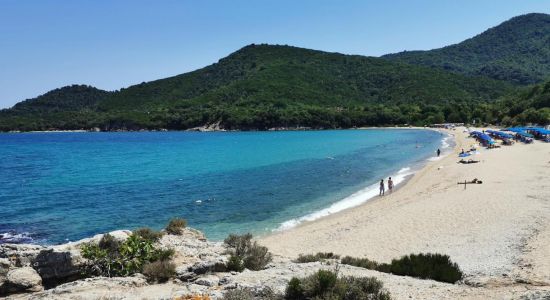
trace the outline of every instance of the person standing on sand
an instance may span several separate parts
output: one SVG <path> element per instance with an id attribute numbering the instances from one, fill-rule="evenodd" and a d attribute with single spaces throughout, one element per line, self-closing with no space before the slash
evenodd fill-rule
<path id="1" fill-rule="evenodd" d="M 385 192 L 385 188 L 383 179 L 381 179 L 380 184 L 380 191 L 379 196 L 383 196 Z"/>
<path id="2" fill-rule="evenodd" d="M 437 157 L 439 157 L 441 152 L 439 148 L 437 150 Z"/>
<path id="3" fill-rule="evenodd" d="M 392 193 L 393 187 L 393 182 L 391 178 L 392 177 L 389 177 L 388 182 L 388 189 L 390 193 Z"/>

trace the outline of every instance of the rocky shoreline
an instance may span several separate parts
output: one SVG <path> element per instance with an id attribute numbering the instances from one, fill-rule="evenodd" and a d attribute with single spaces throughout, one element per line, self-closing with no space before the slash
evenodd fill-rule
<path id="1" fill-rule="evenodd" d="M 172 259 L 176 267 L 175 277 L 165 283 L 150 283 L 144 275 L 138 273 L 128 277 L 98 277 L 84 278 L 82 270 L 87 261 L 82 255 L 80 249 L 83 244 L 100 241 L 103 235 L 55 246 L 44 246 L 25 244 L 0 244 L 0 297 L 5 295 L 9 299 L 193 299 L 187 298 L 200 295 L 207 296 L 211 299 L 221 299 L 227 291 L 244 288 L 259 296 L 267 291 L 283 294 L 291 277 L 302 277 L 312 274 L 320 269 L 333 270 L 337 269 L 340 274 L 360 277 L 373 276 L 381 280 L 391 293 L 393 299 L 441 299 L 461 295 L 494 296 L 501 292 L 505 295 L 527 295 L 527 299 L 536 299 L 550 295 L 548 291 L 535 289 L 527 291 L 519 285 L 515 287 L 499 287 L 475 286 L 463 282 L 452 284 L 393 275 L 351 266 L 338 264 L 336 260 L 328 260 L 305 263 L 298 263 L 288 258 L 275 256 L 273 260 L 264 270 L 252 271 L 246 269 L 242 272 L 229 271 L 226 267 L 229 257 L 225 243 L 208 241 L 202 233 L 190 228 L 185 228 L 180 235 L 164 234 L 157 243 L 158 247 L 174 249 L 175 254 Z M 132 233 L 125 229 L 108 233 L 118 240 L 126 240 Z"/>

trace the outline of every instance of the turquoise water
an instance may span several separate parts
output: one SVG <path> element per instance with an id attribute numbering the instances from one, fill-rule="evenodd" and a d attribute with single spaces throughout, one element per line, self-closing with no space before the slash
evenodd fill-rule
<path id="1" fill-rule="evenodd" d="M 264 234 L 278 228 L 292 226 L 307 216 L 311 219 L 328 207 L 340 209 L 353 202 L 366 200 L 367 194 L 356 194 L 360 190 L 366 191 L 383 177 L 398 173 L 401 168 L 413 166 L 429 158 L 441 144 L 442 136 L 437 132 L 424 130 L 335 130 L 330 131 L 244 132 L 210 132 L 53 133 L 0 134 L 0 242 L 26 242 L 54 244 L 116 229 L 131 229 L 144 226 L 160 229 L 170 218 L 178 216 L 187 219 L 190 225 L 204 231 L 210 239 L 221 239 L 231 232 L 250 232 Z M 354 200 L 348 197 L 356 192 Z"/>

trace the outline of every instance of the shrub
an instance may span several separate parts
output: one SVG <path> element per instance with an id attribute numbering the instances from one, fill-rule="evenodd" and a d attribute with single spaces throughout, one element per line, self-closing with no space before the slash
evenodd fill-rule
<path id="1" fill-rule="evenodd" d="M 286 288 L 285 294 L 285 298 L 287 299 L 294 300 L 304 299 L 305 298 L 304 294 L 304 290 L 302 286 L 301 280 L 295 277 L 293 277 L 289 282 Z"/>
<path id="2" fill-rule="evenodd" d="M 180 235 L 182 234 L 182 230 L 186 227 L 187 223 L 187 221 L 181 218 L 175 218 L 170 220 L 166 228 L 164 229 L 170 234 L 176 235 Z"/>
<path id="3" fill-rule="evenodd" d="M 249 248 L 251 247 L 252 241 L 253 236 L 249 233 L 242 235 L 230 234 L 224 241 L 225 244 L 233 249 L 233 253 L 238 256 L 242 257 L 245 256 Z"/>
<path id="4" fill-rule="evenodd" d="M 118 249 L 120 246 L 120 242 L 111 235 L 108 233 L 103 235 L 98 244 L 99 248 L 112 252 L 114 251 L 118 251 Z"/>
<path id="5" fill-rule="evenodd" d="M 378 266 L 378 262 L 372 261 L 366 258 L 356 258 L 349 256 L 347 256 L 341 259 L 342 264 L 350 265 L 363 268 L 374 270 L 376 270 Z"/>
<path id="6" fill-rule="evenodd" d="M 143 268 L 143 274 L 151 281 L 160 282 L 164 282 L 174 276 L 175 272 L 175 264 L 169 261 L 165 260 L 157 260 L 159 261 L 150 262 L 146 263 Z"/>
<path id="7" fill-rule="evenodd" d="M 252 234 L 239 235 L 231 234 L 223 241 L 229 248 L 230 260 L 228 263 L 228 267 L 230 270 L 241 271 L 245 268 L 252 270 L 263 270 L 272 260 L 272 256 L 266 247 L 260 245 L 256 242 L 252 242 Z"/>
<path id="8" fill-rule="evenodd" d="M 134 233 L 127 238 L 125 242 L 112 242 L 115 240 L 105 236 L 99 243 L 89 243 L 81 246 L 81 252 L 84 258 L 88 259 L 89 261 L 84 270 L 85 275 L 93 276 L 93 275 L 110 277 L 115 276 L 128 276 L 137 273 L 142 272 L 145 264 L 157 261 L 167 261 L 174 255 L 174 250 L 156 249 L 152 241 L 145 239 Z M 115 247 L 116 243 L 118 243 L 118 247 Z"/>
<path id="9" fill-rule="evenodd" d="M 247 269 L 256 271 L 264 269 L 272 260 L 272 256 L 267 247 L 259 245 L 256 241 L 251 246 L 246 254 L 243 259 L 244 265 Z"/>
<path id="10" fill-rule="evenodd" d="M 395 259 L 389 264 L 384 263 L 382 264 L 363 258 L 355 258 L 347 256 L 341 259 L 341 263 L 378 271 L 398 275 L 408 276 L 426 279 L 430 279 L 443 282 L 454 283 L 462 279 L 463 275 L 457 264 L 452 262 L 448 255 L 434 254 L 413 254 L 404 256 L 399 259 Z"/>
<path id="11" fill-rule="evenodd" d="M 223 300 L 282 300 L 284 296 L 274 293 L 272 289 L 268 287 L 264 287 L 263 289 L 254 291 L 248 288 L 239 288 L 228 291 L 224 294 Z"/>
<path id="12" fill-rule="evenodd" d="M 149 240 L 155 242 L 159 240 L 162 236 L 163 235 L 162 232 L 156 231 L 151 229 L 151 228 L 143 227 L 145 228 L 140 228 L 134 231 L 134 235 L 135 234 L 139 236 L 145 240 Z"/>
<path id="13" fill-rule="evenodd" d="M 343 299 L 372 299 L 387 300 L 391 299 L 390 293 L 383 289 L 383 283 L 374 277 L 364 277 L 360 278 L 348 276 L 341 279 L 346 290 L 345 295 Z"/>
<path id="14" fill-rule="evenodd" d="M 309 254 L 305 255 L 301 254 L 298 257 L 295 261 L 295 262 L 300 263 L 305 263 L 321 261 L 327 259 L 338 259 L 341 257 L 338 255 L 333 254 L 335 253 L 329 252 L 319 252 L 315 254 Z"/>
<path id="15" fill-rule="evenodd" d="M 351 300 L 367 299 L 378 300 L 385 300 L 390 299 L 390 294 L 383 289 L 383 284 L 375 278 L 371 277 L 359 278 L 349 276 L 340 278 L 336 271 L 320 270 L 319 271 L 303 279 L 296 278 L 292 278 L 287 286 L 285 293 L 285 299 L 292 300 L 318 299 Z"/>
<path id="16" fill-rule="evenodd" d="M 399 259 L 393 259 L 389 267 L 390 272 L 397 275 L 403 275 L 445 282 L 454 283 L 462 279 L 463 274 L 457 264 L 452 262 L 448 255 L 434 254 L 429 253 L 425 254 L 413 254 L 405 256 Z"/>
<path id="17" fill-rule="evenodd" d="M 226 266 L 229 271 L 234 271 L 241 272 L 245 269 L 244 264 L 242 260 L 239 256 L 235 255 L 232 254 L 229 258 L 228 262 L 227 262 Z"/>

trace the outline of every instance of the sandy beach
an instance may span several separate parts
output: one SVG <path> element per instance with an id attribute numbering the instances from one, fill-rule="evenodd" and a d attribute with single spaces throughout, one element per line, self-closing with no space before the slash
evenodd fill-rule
<path id="1" fill-rule="evenodd" d="M 312 253 L 324 251 L 367 258 L 381 262 L 387 262 L 406 254 L 424 252 L 447 254 L 459 265 L 466 275 L 464 282 L 457 285 L 435 284 L 426 290 L 425 284 L 418 280 L 404 282 L 403 277 L 378 274 L 390 291 L 397 299 L 406 298 L 426 299 L 487 298 L 507 299 L 516 298 L 527 290 L 550 290 L 550 187 L 550 145 L 540 142 L 527 145 L 521 143 L 490 150 L 478 146 L 479 153 L 468 158 L 481 161 L 476 164 L 458 164 L 458 154 L 462 148 L 469 149 L 476 141 L 463 132 L 464 128 L 449 131 L 455 138 L 456 145 L 452 153 L 438 160 L 429 163 L 393 194 L 374 198 L 362 205 L 315 221 L 304 223 L 295 228 L 264 237 L 259 241 L 280 257 L 295 257 L 301 253 Z M 484 184 L 458 185 L 457 182 L 475 179 L 482 180 Z"/>

